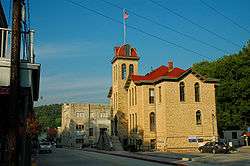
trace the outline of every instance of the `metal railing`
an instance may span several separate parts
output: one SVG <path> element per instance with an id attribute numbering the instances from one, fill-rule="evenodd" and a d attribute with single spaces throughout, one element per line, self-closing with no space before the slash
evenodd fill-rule
<path id="1" fill-rule="evenodd" d="M 0 58 L 10 58 L 11 48 L 10 49 L 11 39 L 11 30 L 6 28 L 0 28 Z"/>
<path id="2" fill-rule="evenodd" d="M 21 60 L 25 60 L 31 63 L 34 63 L 34 32 L 35 31 L 31 30 L 28 32 L 22 32 L 21 37 L 21 43 L 20 58 Z M 0 59 L 10 59 L 11 57 L 11 36 L 12 30 L 7 28 L 0 28 Z"/>

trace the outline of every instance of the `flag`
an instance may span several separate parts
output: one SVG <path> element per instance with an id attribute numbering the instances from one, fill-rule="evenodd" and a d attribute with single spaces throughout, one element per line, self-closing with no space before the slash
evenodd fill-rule
<path id="1" fill-rule="evenodd" d="M 123 15 L 124 20 L 128 19 L 128 15 L 129 16 L 127 11 L 125 9 Z"/>

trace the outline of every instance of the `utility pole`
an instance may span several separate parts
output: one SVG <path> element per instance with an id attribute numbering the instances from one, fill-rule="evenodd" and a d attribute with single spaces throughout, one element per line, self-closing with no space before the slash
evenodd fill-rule
<path id="1" fill-rule="evenodd" d="M 18 101 L 20 97 L 20 54 L 21 32 L 21 13 L 22 1 L 24 0 L 13 0 L 12 22 L 11 51 L 11 61 L 10 82 L 10 93 L 9 108 L 8 116 L 9 128 L 7 132 L 7 145 L 9 153 L 9 159 L 8 166 L 18 166 L 19 164 L 19 143 L 18 145 L 19 131 L 18 129 L 19 125 L 19 117 L 20 111 L 18 105 Z"/>
<path id="2" fill-rule="evenodd" d="M 90 115 L 91 113 L 90 104 L 88 104 L 89 117 L 88 118 L 88 126 L 89 130 L 88 137 L 88 142 L 90 142 L 90 120 L 91 116 Z"/>

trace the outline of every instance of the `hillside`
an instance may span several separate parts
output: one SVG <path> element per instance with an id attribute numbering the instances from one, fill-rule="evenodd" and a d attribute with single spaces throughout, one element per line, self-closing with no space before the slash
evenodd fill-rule
<path id="1" fill-rule="evenodd" d="M 47 127 L 53 128 L 61 126 L 61 109 L 62 105 L 60 104 L 50 104 L 52 105 L 47 105 L 36 107 L 34 109 L 36 116 L 43 130 L 49 128 Z"/>
<path id="2" fill-rule="evenodd" d="M 241 129 L 246 130 L 249 125 L 250 127 L 250 41 L 239 53 L 231 55 L 225 56 L 217 60 L 212 62 L 204 61 L 193 65 L 193 69 L 199 73 L 208 77 L 220 79 L 219 85 L 217 89 L 216 95 L 217 99 L 217 109 L 218 127 L 220 131 L 227 129 Z"/>

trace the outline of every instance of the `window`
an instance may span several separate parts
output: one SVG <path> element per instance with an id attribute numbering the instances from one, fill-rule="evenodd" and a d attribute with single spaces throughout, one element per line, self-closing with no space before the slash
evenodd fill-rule
<path id="1" fill-rule="evenodd" d="M 134 88 L 132 88 L 132 107 L 134 104 Z"/>
<path id="2" fill-rule="evenodd" d="M 84 139 L 76 139 L 76 144 L 83 143 L 84 143 Z"/>
<path id="3" fill-rule="evenodd" d="M 149 104 L 153 104 L 154 102 L 154 90 L 155 89 L 151 88 L 149 90 Z"/>
<path id="4" fill-rule="evenodd" d="M 232 139 L 237 139 L 237 132 L 232 132 Z"/>
<path id="5" fill-rule="evenodd" d="M 196 113 L 196 125 L 201 125 L 201 111 L 199 109 Z"/>
<path id="6" fill-rule="evenodd" d="M 133 74 L 134 72 L 134 68 L 133 64 L 130 64 L 129 67 L 129 74 Z"/>
<path id="7" fill-rule="evenodd" d="M 151 112 L 150 115 L 149 119 L 150 117 L 150 131 L 155 131 L 156 126 L 155 121 L 155 113 L 153 112 Z"/>
<path id="8" fill-rule="evenodd" d="M 129 89 L 129 104 L 131 107 L 131 89 Z"/>
<path id="9" fill-rule="evenodd" d="M 156 139 L 151 139 L 150 141 L 150 145 L 151 149 L 155 149 L 156 147 Z"/>
<path id="10" fill-rule="evenodd" d="M 93 136 L 93 128 L 89 128 L 89 136 Z"/>
<path id="11" fill-rule="evenodd" d="M 84 112 L 76 112 L 76 117 L 84 117 Z"/>
<path id="12" fill-rule="evenodd" d="M 137 132 L 137 113 L 135 113 L 135 132 Z"/>
<path id="13" fill-rule="evenodd" d="M 185 101 L 185 87 L 184 82 L 182 82 L 179 84 L 180 92 L 180 101 Z"/>
<path id="14" fill-rule="evenodd" d="M 122 64 L 122 78 L 123 80 L 126 79 L 126 64 Z"/>
<path id="15" fill-rule="evenodd" d="M 114 103 L 113 104 L 115 110 L 116 108 L 116 93 L 114 93 Z"/>
<path id="16" fill-rule="evenodd" d="M 81 125 L 77 124 L 76 126 L 76 130 L 84 130 L 84 125 Z"/>
<path id="17" fill-rule="evenodd" d="M 136 86 L 135 89 L 135 105 L 137 105 L 137 97 Z"/>
<path id="18" fill-rule="evenodd" d="M 161 86 L 159 86 L 159 103 L 161 103 Z"/>
<path id="19" fill-rule="evenodd" d="M 200 102 L 200 92 L 199 83 L 195 83 L 194 87 L 195 89 L 195 102 Z"/>
<path id="20" fill-rule="evenodd" d="M 114 97 L 116 97 L 115 102 L 116 100 L 116 109 L 118 109 L 118 101 L 117 103 L 118 99 L 117 101 L 118 97 L 118 92 L 116 92 L 116 96 Z"/>
<path id="21" fill-rule="evenodd" d="M 132 122 L 131 113 L 130 116 L 130 133 L 132 130 Z"/>
<path id="22" fill-rule="evenodd" d="M 132 131 L 134 132 L 135 125 L 134 124 L 134 114 L 132 114 L 133 125 L 131 126 L 133 127 Z"/>

